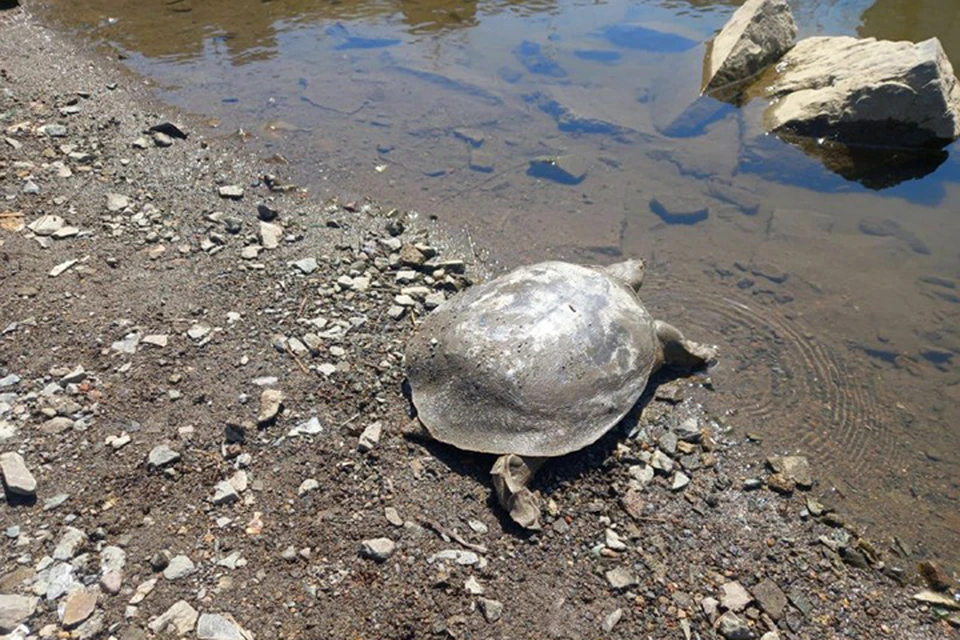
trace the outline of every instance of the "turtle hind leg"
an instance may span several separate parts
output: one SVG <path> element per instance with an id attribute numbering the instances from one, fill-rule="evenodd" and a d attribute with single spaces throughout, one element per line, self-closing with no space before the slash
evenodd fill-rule
<path id="1" fill-rule="evenodd" d="M 717 358 L 717 347 L 687 340 L 679 330 L 666 322 L 657 320 L 655 323 L 656 333 L 661 345 L 663 357 L 663 366 L 690 371 L 706 367 Z"/>
<path id="2" fill-rule="evenodd" d="M 499 504 L 510 514 L 511 519 L 525 529 L 540 530 L 540 507 L 538 497 L 526 487 L 544 461 L 539 458 L 525 458 L 512 453 L 498 457 L 491 470 L 492 481 Z"/>

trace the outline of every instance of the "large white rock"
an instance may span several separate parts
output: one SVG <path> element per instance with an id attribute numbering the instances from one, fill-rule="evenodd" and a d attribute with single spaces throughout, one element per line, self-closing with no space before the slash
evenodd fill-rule
<path id="1" fill-rule="evenodd" d="M 774 101 L 766 116 L 767 127 L 774 132 L 829 139 L 848 144 L 887 147 L 941 147 L 960 136 L 960 85 L 938 39 L 934 38 L 918 43 L 883 41 L 845 37 L 816 37 L 800 41 L 778 64 L 779 74 L 768 90 Z"/>
<path id="2" fill-rule="evenodd" d="M 781 58 L 794 44 L 797 33 L 797 28 L 789 6 L 785 0 L 747 0 L 733 15 L 713 41 L 708 50 L 705 65 L 705 80 L 703 92 L 708 93 L 732 84 L 740 83 L 758 74 Z"/>

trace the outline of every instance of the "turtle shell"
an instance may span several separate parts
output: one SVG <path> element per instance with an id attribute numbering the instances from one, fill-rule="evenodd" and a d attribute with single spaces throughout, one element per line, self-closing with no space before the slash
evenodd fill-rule
<path id="1" fill-rule="evenodd" d="M 553 457 L 576 451 L 596 441 L 623 418 L 638 400 L 654 368 L 660 351 L 654 322 L 637 295 L 625 282 L 598 269 L 559 262 L 547 262 L 517 269 L 487 283 L 473 287 L 445 303 L 425 319 L 408 345 L 405 357 L 408 380 L 420 420 L 436 439 L 466 450 L 498 454 L 514 453 L 522 456 Z"/>

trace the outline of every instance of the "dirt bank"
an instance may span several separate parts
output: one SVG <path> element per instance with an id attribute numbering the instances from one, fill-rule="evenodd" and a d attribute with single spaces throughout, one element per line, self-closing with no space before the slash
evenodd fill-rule
<path id="1" fill-rule="evenodd" d="M 587 451 L 549 463 L 536 483 L 548 507 L 547 527 L 539 535 L 520 533 L 492 506 L 487 476 L 491 460 L 409 436 L 409 407 L 401 392 L 403 347 L 420 314 L 482 273 L 469 248 L 451 246 L 428 221 L 407 219 L 400 203 L 322 202 L 285 181 L 282 161 L 249 156 L 240 137 L 155 103 L 144 85 L 113 62 L 44 27 L 18 8 L 0 13 L 0 441 L 6 501 L 0 508 L 4 533 L 0 601 L 0 630 L 16 637 L 59 637 L 344 638 L 698 638 L 949 638 L 950 591 L 936 608 L 912 598 L 925 587 L 911 550 L 861 539 L 817 493 L 804 491 L 803 471 L 771 474 L 745 435 L 730 430 L 711 402 L 712 379 L 664 380 L 623 427 Z M 955 579 L 929 569 L 928 580 L 956 591 Z"/>

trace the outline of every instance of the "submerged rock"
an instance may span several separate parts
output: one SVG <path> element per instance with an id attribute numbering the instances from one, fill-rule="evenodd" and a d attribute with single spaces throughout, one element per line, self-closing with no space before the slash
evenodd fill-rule
<path id="1" fill-rule="evenodd" d="M 785 0 L 749 0 L 738 9 L 716 37 L 709 48 L 704 66 L 706 79 L 703 93 L 710 93 L 729 85 L 742 82 L 756 75 L 778 60 L 794 45 L 797 29 L 789 6 Z"/>
<path id="2" fill-rule="evenodd" d="M 768 129 L 776 133 L 830 139 L 847 144 L 883 147 L 941 147 L 960 136 L 960 85 L 938 39 L 933 38 L 917 44 L 846 37 L 818 37 L 802 40 L 781 60 L 782 71 L 767 91 L 776 100 L 766 114 Z"/>

